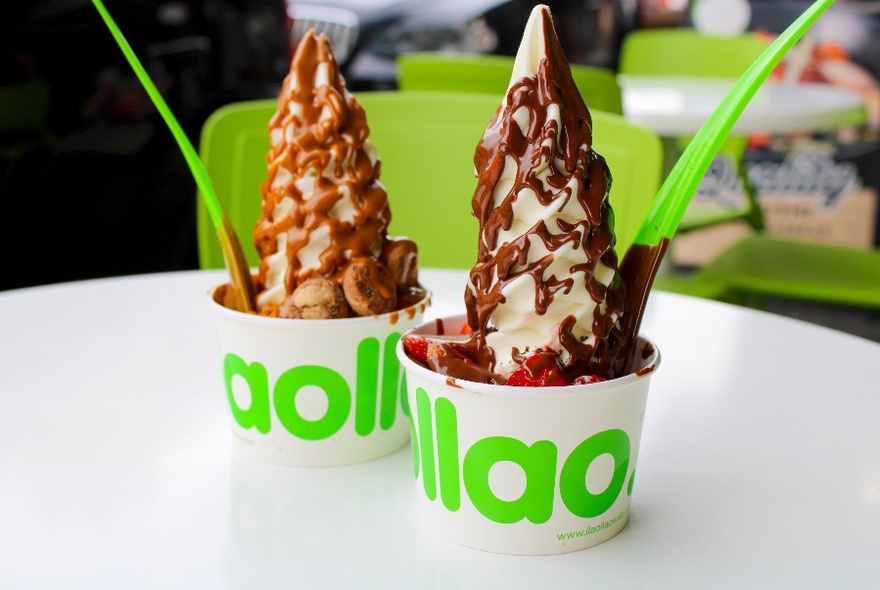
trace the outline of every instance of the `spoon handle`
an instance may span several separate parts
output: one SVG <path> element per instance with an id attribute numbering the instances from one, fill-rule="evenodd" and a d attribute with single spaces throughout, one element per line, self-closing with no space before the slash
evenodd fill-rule
<path id="1" fill-rule="evenodd" d="M 253 281 L 239 241 L 218 197 L 208 174 L 201 161 L 200 157 L 162 96 L 101 0 L 91 0 L 147 93 L 159 112 L 180 148 L 193 176 L 218 236 L 232 283 L 234 306 L 241 311 L 253 312 L 254 292 Z"/>
<path id="2" fill-rule="evenodd" d="M 661 238 L 672 239 L 690 201 L 714 157 L 735 123 L 757 91 L 784 55 L 804 34 L 835 0 L 817 0 L 781 34 L 777 37 L 739 79 L 695 135 L 663 183 L 633 243 L 644 245 L 659 245 Z"/>

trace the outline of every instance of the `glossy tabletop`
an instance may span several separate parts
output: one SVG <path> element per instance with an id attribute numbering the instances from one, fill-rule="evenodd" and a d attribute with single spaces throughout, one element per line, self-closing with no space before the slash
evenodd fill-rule
<path id="1" fill-rule="evenodd" d="M 224 279 L 223 271 L 195 271 L 80 282 L 0 293 L 0 587 L 5 588 L 466 588 L 877 588 L 880 572 L 880 394 L 877 384 L 880 345 L 828 329 L 751 310 L 659 292 L 652 295 L 643 330 L 658 343 L 663 359 L 651 385 L 630 521 L 619 535 L 591 549 L 559 556 L 523 557 L 489 554 L 452 543 L 423 527 L 415 517 L 412 461 L 409 446 L 373 463 L 341 468 L 299 469 L 256 463 L 233 449 L 215 333 L 207 308 L 206 290 Z M 460 312 L 465 272 L 424 270 L 421 278 L 435 293 L 431 316 Z"/>
<path id="2" fill-rule="evenodd" d="M 814 83 L 765 83 L 758 91 L 733 128 L 733 133 L 768 132 L 772 133 L 805 132 L 834 129 L 847 125 L 859 125 L 865 123 L 867 117 L 863 98 L 857 93 L 833 85 Z M 695 133 L 734 84 L 736 80 L 684 77 L 619 75 L 619 79 L 623 92 L 624 112 L 627 119 L 645 126 L 664 136 L 677 136 Z"/>

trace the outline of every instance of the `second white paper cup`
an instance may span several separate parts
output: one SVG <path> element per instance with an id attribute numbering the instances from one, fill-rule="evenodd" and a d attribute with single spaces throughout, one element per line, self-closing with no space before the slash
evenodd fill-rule
<path id="1" fill-rule="evenodd" d="M 397 352 L 406 372 L 412 428 L 413 467 L 417 485 L 417 503 L 422 520 L 436 532 L 463 545 L 496 553 L 539 555 L 577 551 L 608 540 L 622 530 L 629 517 L 630 502 L 650 379 L 659 363 L 659 352 L 649 339 L 641 337 L 633 373 L 620 378 L 593 384 L 543 388 L 500 386 L 452 379 L 429 370 L 408 359 L 400 343 Z M 458 333 L 465 317 L 459 316 L 442 320 L 447 333 Z M 429 321 L 415 332 L 436 333 L 437 323 Z"/>
<path id="2" fill-rule="evenodd" d="M 226 394 L 231 414 L 231 428 L 237 445 L 246 455 L 270 463 L 306 467 L 332 466 L 361 463 L 387 455 L 403 446 L 409 438 L 408 412 L 404 374 L 394 351 L 401 334 L 419 323 L 429 301 L 428 297 L 413 307 L 379 316 L 324 320 L 279 319 L 233 311 L 222 304 L 225 284 L 211 289 L 209 302 L 218 332 Z"/>

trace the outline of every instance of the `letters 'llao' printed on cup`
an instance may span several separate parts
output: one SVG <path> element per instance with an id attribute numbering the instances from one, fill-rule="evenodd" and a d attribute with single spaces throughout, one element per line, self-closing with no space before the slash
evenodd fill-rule
<path id="1" fill-rule="evenodd" d="M 242 313 L 222 305 L 226 284 L 211 289 L 209 303 L 218 330 L 224 385 L 231 418 L 231 427 L 236 446 L 253 458 L 271 463 L 304 467 L 334 466 L 366 462 L 389 454 L 407 444 L 410 431 L 404 373 L 395 352 L 401 334 L 418 324 L 430 300 L 428 296 L 416 306 L 378 316 L 322 320 L 282 319 Z"/>
<path id="2" fill-rule="evenodd" d="M 641 336 L 633 372 L 621 378 L 593 384 L 538 388 L 489 385 L 447 378 L 412 362 L 398 344 L 397 353 L 405 369 L 411 415 L 413 462 L 417 499 L 421 519 L 438 533 L 461 544 L 491 552 L 536 555 L 564 553 L 584 549 L 612 538 L 627 524 L 650 378 L 659 363 L 659 352 L 650 340 Z M 446 333 L 459 333 L 466 317 L 456 316 L 442 321 Z M 437 322 L 430 322 L 416 329 L 419 333 L 437 333 Z"/>

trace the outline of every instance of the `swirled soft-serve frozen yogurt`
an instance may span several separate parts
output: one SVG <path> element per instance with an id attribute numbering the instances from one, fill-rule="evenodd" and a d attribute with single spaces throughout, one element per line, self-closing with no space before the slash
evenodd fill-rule
<path id="1" fill-rule="evenodd" d="M 474 156 L 479 181 L 471 205 L 480 225 L 478 260 L 470 272 L 465 295 L 469 336 L 407 343 L 412 356 L 435 371 L 468 380 L 515 385 L 559 385 L 612 377 L 622 374 L 624 358 L 619 336 L 619 322 L 623 312 L 624 292 L 614 248 L 613 215 L 608 199 L 612 178 L 604 159 L 592 149 L 592 122 L 554 30 L 548 7 L 534 8 L 521 43 L 506 96 L 485 131 Z"/>

